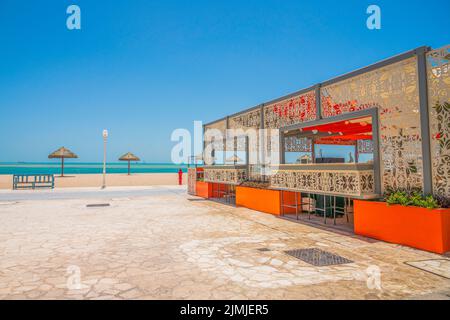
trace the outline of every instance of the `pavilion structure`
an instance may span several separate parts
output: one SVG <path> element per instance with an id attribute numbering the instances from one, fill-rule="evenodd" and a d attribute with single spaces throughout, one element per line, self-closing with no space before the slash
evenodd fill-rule
<path id="1" fill-rule="evenodd" d="M 436 50 L 426 47 L 421 47 L 299 91 L 209 123 L 203 126 L 205 135 L 209 131 L 221 132 L 225 138 L 229 129 L 240 129 L 244 134 L 251 129 L 275 130 L 279 133 L 276 142 L 261 133 L 250 143 L 248 136 L 222 140 L 204 138 L 204 152 L 212 155 L 213 160 L 202 168 L 203 183 L 208 183 L 210 190 L 202 195 L 213 199 L 220 198 L 235 199 L 236 204 L 294 219 L 319 220 L 323 223 L 335 225 L 348 225 L 352 228 L 352 206 L 354 199 L 367 200 L 380 198 L 388 190 L 417 190 L 423 193 L 450 197 L 450 45 Z M 232 155 L 241 160 L 238 164 L 224 161 Z M 195 194 L 195 183 L 191 182 L 191 193 Z M 252 153 L 256 154 L 253 161 L 249 160 Z M 277 160 L 268 163 L 267 157 Z"/>

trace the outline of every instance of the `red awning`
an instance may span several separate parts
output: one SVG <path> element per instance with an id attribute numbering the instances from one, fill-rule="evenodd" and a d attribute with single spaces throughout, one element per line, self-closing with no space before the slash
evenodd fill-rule
<path id="1" fill-rule="evenodd" d="M 315 134 L 322 133 L 322 135 L 316 139 L 315 144 L 331 144 L 350 145 L 354 145 L 356 140 L 370 140 L 373 138 L 372 133 L 372 122 L 370 117 L 364 117 L 366 118 L 355 119 L 320 125 L 303 128 L 301 132 L 311 132 Z M 329 136 L 323 136 L 323 133 L 329 134 Z"/>

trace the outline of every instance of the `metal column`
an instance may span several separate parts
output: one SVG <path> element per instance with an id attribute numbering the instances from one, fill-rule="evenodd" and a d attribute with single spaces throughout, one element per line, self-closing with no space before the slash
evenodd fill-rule
<path id="1" fill-rule="evenodd" d="M 421 133 L 422 143 L 423 174 L 423 192 L 426 194 L 432 194 L 432 173 L 431 154 L 429 125 L 428 94 L 427 75 L 426 54 L 430 49 L 426 47 L 422 47 L 417 49 L 416 48 L 418 77 L 418 85 L 419 93 Z"/>

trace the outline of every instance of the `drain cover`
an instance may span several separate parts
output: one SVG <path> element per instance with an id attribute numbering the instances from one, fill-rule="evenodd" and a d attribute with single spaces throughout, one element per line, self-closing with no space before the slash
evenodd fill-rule
<path id="1" fill-rule="evenodd" d="M 308 248 L 306 249 L 300 249 L 285 251 L 285 253 L 291 256 L 301 260 L 309 264 L 316 266 L 327 266 L 345 264 L 352 263 L 354 262 L 338 255 L 333 254 L 316 248 Z"/>
<path id="2" fill-rule="evenodd" d="M 103 204 L 89 204 L 85 207 L 107 207 L 111 205 L 109 203 L 105 203 Z"/>
<path id="3" fill-rule="evenodd" d="M 207 201 L 204 199 L 194 199 L 190 198 L 192 199 L 186 199 L 189 201 L 198 202 L 203 201 Z"/>

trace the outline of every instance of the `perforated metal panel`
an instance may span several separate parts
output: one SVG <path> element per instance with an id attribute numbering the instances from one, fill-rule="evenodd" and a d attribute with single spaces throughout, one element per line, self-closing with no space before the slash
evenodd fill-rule
<path id="1" fill-rule="evenodd" d="M 422 149 L 419 104 L 417 57 L 413 57 L 389 65 L 321 88 L 322 116 L 325 118 L 377 107 L 379 115 L 380 148 L 381 162 L 381 171 L 384 190 L 391 189 L 402 189 L 413 190 L 422 188 L 423 180 Z"/>
<path id="2" fill-rule="evenodd" d="M 427 59 L 429 110 L 429 114 L 431 141 L 431 157 L 432 165 L 433 187 L 434 193 L 450 197 L 450 45 L 440 49 L 432 51 L 427 54 Z"/>

